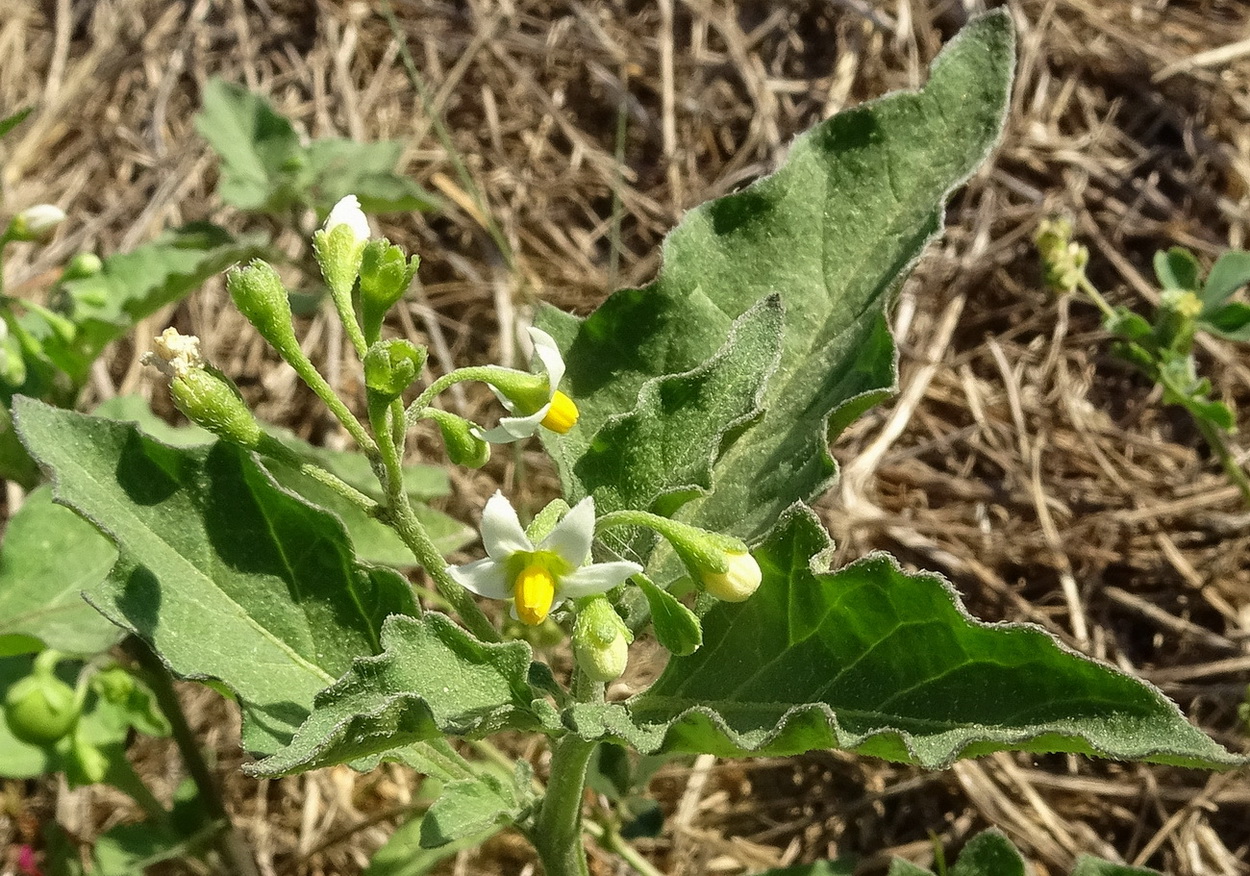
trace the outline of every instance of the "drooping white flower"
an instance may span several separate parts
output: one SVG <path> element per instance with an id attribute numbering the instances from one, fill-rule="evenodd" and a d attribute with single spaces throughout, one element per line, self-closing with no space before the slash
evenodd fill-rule
<path id="1" fill-rule="evenodd" d="M 562 434 L 567 433 L 577 421 L 579 415 L 575 402 L 557 388 L 565 370 L 563 358 L 553 338 L 543 330 L 531 326 L 528 330 L 534 349 L 534 353 L 546 375 L 546 391 L 538 399 L 516 390 L 508 391 L 509 387 L 493 384 L 492 389 L 499 400 L 511 413 L 520 415 L 501 418 L 497 426 L 484 432 L 483 437 L 491 443 L 510 443 L 532 436 L 540 426 Z"/>
<path id="2" fill-rule="evenodd" d="M 499 491 L 487 503 L 482 515 L 481 536 L 488 557 L 450 569 L 452 576 L 468 590 L 488 598 L 514 600 L 514 612 L 519 619 L 530 626 L 542 623 L 552 609 L 569 599 L 607 592 L 642 570 L 638 564 L 626 561 L 588 564 L 595 523 L 594 500 L 588 497 L 574 506 L 543 540 L 536 545 L 527 537 L 512 506 Z"/>
<path id="3" fill-rule="evenodd" d="M 750 597 L 758 588 L 762 579 L 762 570 L 750 552 L 726 552 L 724 559 L 726 567 L 724 572 L 702 571 L 700 576 L 708 593 L 718 599 L 728 602 L 741 602 Z"/>
<path id="4" fill-rule="evenodd" d="M 338 201 L 331 210 L 323 226 L 323 230 L 329 235 L 337 225 L 346 225 L 352 232 L 358 243 L 362 244 L 370 239 L 371 231 L 367 219 L 360 205 L 358 198 L 354 195 L 347 195 Z"/>
<path id="5" fill-rule="evenodd" d="M 39 204 L 26 208 L 14 217 L 8 229 L 12 239 L 27 241 L 42 241 L 48 239 L 57 226 L 66 219 L 66 214 L 61 208 L 51 204 Z"/>

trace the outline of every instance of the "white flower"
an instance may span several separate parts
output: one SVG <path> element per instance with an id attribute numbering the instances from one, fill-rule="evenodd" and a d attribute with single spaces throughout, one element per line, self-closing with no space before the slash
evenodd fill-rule
<path id="1" fill-rule="evenodd" d="M 39 204 L 27 208 L 14 217 L 10 227 L 10 232 L 15 239 L 25 241 L 37 241 L 47 239 L 58 225 L 66 219 L 66 213 L 53 204 Z"/>
<path id="2" fill-rule="evenodd" d="M 358 243 L 364 243 L 370 239 L 371 231 L 366 217 L 355 195 L 348 195 L 338 201 L 331 210 L 323 226 L 324 233 L 329 234 L 339 225 L 346 225 L 352 232 Z"/>
<path id="3" fill-rule="evenodd" d="M 533 344 L 535 356 L 540 362 L 547 379 L 545 398 L 537 409 L 527 413 L 518 397 L 505 394 L 498 386 L 492 386 L 492 390 L 503 405 L 512 413 L 522 415 L 501 418 L 497 426 L 484 432 L 483 437 L 491 443 L 511 443 L 531 436 L 541 426 L 561 434 L 567 433 L 577 421 L 579 415 L 575 402 L 557 388 L 565 370 L 563 358 L 553 338 L 543 330 L 531 326 L 528 331 Z"/>
<path id="4" fill-rule="evenodd" d="M 576 504 L 538 545 L 534 545 L 526 535 L 511 504 L 497 491 L 484 508 L 481 524 L 482 539 L 488 557 L 450 569 L 452 576 L 468 590 L 490 599 L 514 599 L 514 613 L 524 624 L 540 624 L 554 608 L 566 600 L 607 592 L 642 570 L 638 564 L 626 561 L 588 564 L 595 520 L 593 499 L 589 497 Z"/>

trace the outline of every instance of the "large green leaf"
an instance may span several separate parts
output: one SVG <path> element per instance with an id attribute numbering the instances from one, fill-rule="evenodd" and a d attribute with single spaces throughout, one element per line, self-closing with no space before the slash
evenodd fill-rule
<path id="1" fill-rule="evenodd" d="M 384 651 L 378 656 L 359 659 L 341 680 L 317 696 L 314 709 L 288 747 L 244 770 L 256 776 L 276 776 L 352 761 L 415 742 L 451 735 L 481 736 L 504 729 L 555 730 L 559 725 L 553 708 L 531 684 L 531 672 L 543 673 L 543 668 L 531 663 L 532 651 L 526 642 L 482 643 L 441 614 L 429 612 L 420 618 L 394 617 L 387 620 L 382 633 Z"/>
<path id="2" fill-rule="evenodd" d="M 115 540 L 121 555 L 107 582 L 87 593 L 91 602 L 114 622 L 146 639 L 178 675 L 218 679 L 238 693 L 245 716 L 244 745 L 265 754 L 285 743 L 307 715 L 316 693 L 346 672 L 355 657 L 379 652 L 383 618 L 417 612 L 408 582 L 392 571 L 358 563 L 340 520 L 279 487 L 248 453 L 220 442 L 209 447 L 173 448 L 143 436 L 134 426 L 60 410 L 23 398 L 15 408 L 19 431 L 32 455 L 51 473 L 57 501 L 72 507 Z"/>
<path id="3" fill-rule="evenodd" d="M 68 654 L 88 656 L 105 650 L 117 642 L 123 632 L 84 601 L 82 591 L 98 586 L 107 576 L 118 555 L 111 542 L 71 510 L 52 503 L 52 490 L 45 485 L 30 493 L 17 513 L 9 521 L 0 550 L 0 655 L 51 648 Z"/>
<path id="4" fill-rule="evenodd" d="M 371 214 L 434 209 L 438 206 L 438 199 L 409 178 L 395 171 L 405 144 L 400 140 L 363 142 L 334 138 L 314 140 L 307 148 L 307 173 L 311 201 L 320 212 L 328 212 L 339 199 L 350 194 L 356 195 L 364 211 Z"/>
<path id="5" fill-rule="evenodd" d="M 281 211 L 294 203 L 293 188 L 296 177 L 302 171 L 305 161 L 298 134 L 287 119 L 273 110 L 265 100 L 242 87 L 213 77 L 204 85 L 201 110 L 195 117 L 195 127 L 221 157 L 221 165 L 218 192 L 224 201 L 243 210 Z"/>
<path id="6" fill-rule="evenodd" d="M 1000 12 L 973 21 L 935 61 L 928 85 L 919 93 L 900 93 L 842 113 L 796 139 L 783 168 L 749 188 L 693 209 L 665 243 L 662 272 L 648 288 L 617 292 L 585 321 L 547 309 L 540 319 L 566 353 L 569 392 L 581 407 L 581 423 L 566 436 L 547 438 L 570 502 L 591 491 L 611 510 L 610 490 L 603 484 L 586 484 L 579 466 L 615 418 L 633 410 L 649 381 L 698 368 L 723 345 L 731 323 L 762 299 L 778 293 L 786 312 L 781 360 L 760 401 L 766 413 L 719 457 L 712 491 L 682 511 L 686 520 L 754 540 L 767 531 L 785 508 L 824 490 L 836 471 L 827 442 L 894 384 L 894 350 L 883 316 L 883 307 L 911 264 L 940 229 L 947 195 L 980 164 L 1001 131 L 1014 63 L 1013 34 L 1009 17 Z M 657 495 L 687 488 L 687 473 L 679 470 L 639 491 Z M 646 402 L 646 416 L 665 417 L 657 402 Z"/>
<path id="7" fill-rule="evenodd" d="M 825 571 L 828 537 L 811 511 L 795 508 L 754 552 L 765 576 L 757 593 L 741 605 L 719 604 L 702 618 L 706 645 L 690 656 L 673 658 L 653 687 L 623 704 L 576 704 L 568 717 L 581 736 L 625 741 L 643 752 L 707 752 L 724 756 L 783 755 L 834 747 L 933 768 L 998 750 L 1064 752 L 1210 768 L 1244 763 L 1187 723 L 1175 706 L 1151 686 L 1063 648 L 1043 630 L 1024 624 L 985 624 L 969 617 L 952 588 L 935 574 L 905 574 L 887 554 L 874 555 L 835 572 Z"/>
<path id="8" fill-rule="evenodd" d="M 232 264 L 261 254 L 261 239 L 254 237 L 237 238 L 218 226 L 201 222 L 168 231 L 153 241 L 128 252 L 107 257 L 99 274 L 63 283 L 60 292 L 64 296 L 63 309 L 77 329 L 71 344 L 56 344 L 56 336 L 50 332 L 44 343 L 45 351 L 76 382 L 82 382 L 92 362 L 105 345 L 129 331 L 135 323 L 164 306 L 177 301 Z"/>

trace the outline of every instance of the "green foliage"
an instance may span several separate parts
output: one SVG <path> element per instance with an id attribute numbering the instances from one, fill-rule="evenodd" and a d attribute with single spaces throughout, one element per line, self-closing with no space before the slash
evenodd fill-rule
<path id="1" fill-rule="evenodd" d="M 106 577 L 118 555 L 111 542 L 71 510 L 52 503 L 52 490 L 46 484 L 30 493 L 17 513 L 10 519 L 0 551 L 0 656 L 49 648 L 71 655 L 88 656 L 105 650 L 118 641 L 122 632 L 83 600 L 81 592 L 99 584 Z"/>
<path id="2" fill-rule="evenodd" d="M 837 470 L 826 446 L 854 417 L 883 398 L 894 382 L 894 350 L 882 311 L 906 270 L 941 227 L 943 203 L 950 191 L 974 170 L 1000 135 L 1014 61 L 1011 24 L 1004 16 L 987 16 L 973 22 L 942 52 L 923 91 L 897 94 L 842 113 L 797 138 L 782 169 L 740 192 L 695 208 L 666 240 L 660 277 L 645 289 L 619 291 L 585 321 L 546 308 L 539 318 L 567 355 L 569 390 L 582 411 L 578 428 L 563 437 L 546 437 L 570 502 L 592 492 L 606 512 L 622 506 L 677 512 L 693 524 L 755 540 L 767 532 L 785 508 L 823 492 Z M 602 448 L 624 437 L 625 423 L 665 424 L 681 416 L 680 391 L 710 359 L 747 357 L 737 346 L 764 345 L 740 328 L 727 340 L 735 319 L 752 321 L 777 312 L 776 295 L 784 309 L 779 362 L 769 377 L 767 355 L 755 362 L 767 384 L 747 408 L 727 401 L 740 387 L 708 388 L 707 421 L 686 454 L 713 463 L 710 486 L 698 468 L 646 463 L 644 447 L 622 449 L 648 476 L 624 478 Z M 744 413 L 764 411 L 744 433 Z"/>
<path id="3" fill-rule="evenodd" d="M 383 628 L 381 656 L 360 659 L 342 679 L 317 696 L 313 712 L 286 748 L 246 769 L 255 776 L 276 776 L 355 760 L 402 745 L 449 735 L 479 737 L 504 729 L 559 731 L 558 718 L 544 696 L 550 675 L 540 664 L 531 664 L 531 649 L 525 642 L 481 643 L 441 614 L 429 613 L 420 618 L 390 617 Z"/>
<path id="4" fill-rule="evenodd" d="M 702 617 L 705 646 L 688 657 L 673 657 L 655 685 L 623 704 L 573 704 L 566 720 L 581 736 L 622 741 L 643 752 L 705 752 L 725 756 L 777 756 L 835 747 L 932 768 L 998 750 L 1065 752 L 1211 768 L 1243 763 L 1186 722 L 1174 706 L 1148 685 L 1062 648 L 1039 628 L 1023 625 L 986 625 L 969 617 L 948 585 L 935 575 L 906 575 L 888 555 L 874 555 L 835 572 L 823 571 L 828 538 L 811 512 L 793 511 L 755 551 L 765 577 L 757 593 L 743 604 L 719 604 Z"/>
<path id="5" fill-rule="evenodd" d="M 295 208 L 312 207 L 324 216 L 337 201 L 349 194 L 357 194 L 365 211 L 377 213 L 435 209 L 437 200 L 413 181 L 395 172 L 403 147 L 402 141 L 357 142 L 343 139 L 321 139 L 304 146 L 293 125 L 258 95 L 215 77 L 204 85 L 202 108 L 195 121 L 197 129 L 222 159 L 218 191 L 223 200 L 240 209 L 282 215 Z"/>
<path id="6" fill-rule="evenodd" d="M 479 846 L 500 830 L 496 825 L 433 849 L 422 844 L 422 838 L 425 832 L 425 816 L 419 815 L 400 826 L 374 855 L 363 876 L 423 876 L 432 872 L 441 862 L 465 849 Z"/>
<path id="7" fill-rule="evenodd" d="M 516 822 L 532 801 L 532 772 L 527 761 L 521 760 L 517 764 L 514 775 L 505 780 L 486 771 L 469 779 L 462 779 L 447 784 L 424 817 L 420 832 L 420 846 L 429 849 L 438 848 Z"/>
<path id="8" fill-rule="evenodd" d="M 1021 855 L 1007 838 L 997 830 L 987 830 L 971 838 L 965 845 L 955 863 L 948 867 L 939 865 L 936 871 L 928 870 L 899 858 L 893 859 L 887 876 L 934 876 L 934 872 L 947 876 L 1027 876 L 1029 872 Z M 1070 876 L 1161 876 L 1156 871 L 1126 866 L 1087 856 L 1081 856 Z M 780 874 L 791 871 L 768 871 Z"/>
<path id="9" fill-rule="evenodd" d="M 244 743 L 252 751 L 269 752 L 286 742 L 307 714 L 316 693 L 344 673 L 355 656 L 378 652 L 382 622 L 387 615 L 417 612 L 407 581 L 387 569 L 366 567 L 355 558 L 340 520 L 279 487 L 248 454 L 220 442 L 208 447 L 172 448 L 145 437 L 134 426 L 84 416 L 21 398 L 16 410 L 23 439 L 53 476 L 56 498 L 70 505 L 107 533 L 121 554 L 107 581 L 88 591 L 92 603 L 113 622 L 146 640 L 180 675 L 221 680 L 238 694 L 245 715 Z"/>
<path id="10" fill-rule="evenodd" d="M 24 121 L 33 111 L 34 107 L 26 107 L 0 119 L 0 137 L 3 137 Z"/>

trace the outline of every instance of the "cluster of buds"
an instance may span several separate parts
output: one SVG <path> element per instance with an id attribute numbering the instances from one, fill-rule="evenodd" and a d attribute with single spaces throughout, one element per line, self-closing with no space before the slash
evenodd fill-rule
<path id="1" fill-rule="evenodd" d="M 1084 277 L 1089 258 L 1088 248 L 1072 240 L 1073 228 L 1071 221 L 1064 217 L 1054 217 L 1043 220 L 1034 238 L 1043 266 L 1043 278 L 1046 285 L 1058 294 L 1069 294 L 1075 291 Z"/>

